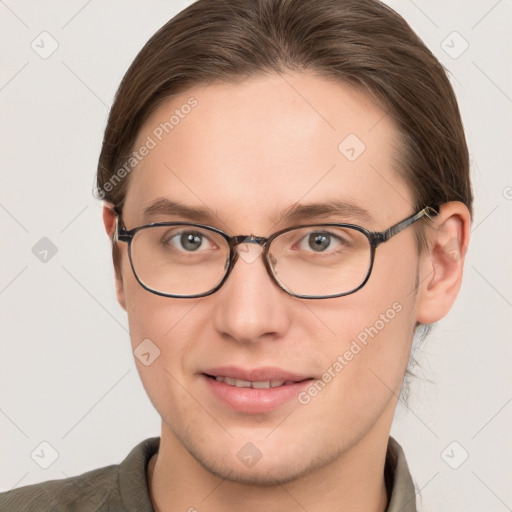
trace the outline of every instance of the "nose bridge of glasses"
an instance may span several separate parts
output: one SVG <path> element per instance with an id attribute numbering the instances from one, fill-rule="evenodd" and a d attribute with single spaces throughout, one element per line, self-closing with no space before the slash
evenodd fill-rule
<path id="1" fill-rule="evenodd" d="M 240 235 L 232 238 L 232 246 L 239 256 L 241 258 L 247 263 L 253 263 L 263 252 L 268 239 L 264 237 L 259 237 L 252 235 Z"/>

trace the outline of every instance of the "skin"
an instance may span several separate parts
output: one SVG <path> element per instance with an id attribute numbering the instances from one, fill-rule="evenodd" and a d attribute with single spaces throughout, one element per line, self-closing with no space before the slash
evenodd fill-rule
<path id="1" fill-rule="evenodd" d="M 212 295 L 197 299 L 164 298 L 148 292 L 137 283 L 129 264 L 126 244 L 121 243 L 121 272 L 116 278 L 118 301 L 128 314 L 133 350 L 147 337 L 159 348 L 160 356 L 147 368 L 135 359 L 144 387 L 162 419 L 161 446 L 149 469 L 150 493 L 157 511 L 186 510 L 217 511 L 236 510 L 242 499 L 245 511 L 385 510 L 388 501 L 383 476 L 386 448 L 396 403 L 408 362 L 415 324 L 436 322 L 449 311 L 459 290 L 471 216 L 462 202 L 446 203 L 427 231 L 429 250 L 419 256 L 412 227 L 378 248 L 372 276 L 362 290 L 348 296 L 321 300 L 303 300 L 287 295 L 272 282 L 260 257 L 249 263 L 240 258 L 224 286 Z M 128 229 L 150 222 L 187 219 L 160 214 L 143 221 L 141 212 L 153 199 L 164 197 L 211 210 L 205 222 L 234 235 L 247 234 L 266 236 L 286 226 L 278 214 L 294 205 L 338 199 L 352 201 L 369 212 L 374 220 L 364 222 L 358 217 L 327 217 L 324 222 L 351 222 L 379 232 L 413 213 L 411 192 L 396 171 L 395 152 L 399 139 L 392 121 L 362 93 L 308 73 L 280 75 L 274 74 L 249 79 L 236 84 L 216 83 L 192 89 L 171 99 L 154 112 L 142 129 L 136 147 L 192 95 L 199 104 L 140 162 L 131 175 L 122 219 Z M 210 396 L 198 372 L 208 367 L 234 365 L 246 368 L 273 366 L 319 379 L 365 327 L 371 326 L 397 301 L 403 308 L 306 406 L 294 400 L 273 411 L 255 415 L 233 411 Z M 351 132 L 365 142 L 366 150 L 352 163 L 338 149 L 338 144 Z M 249 441 L 263 454 L 254 467 L 245 467 L 236 454 Z M 114 216 L 108 203 L 103 210 L 107 234 L 114 232 Z"/>

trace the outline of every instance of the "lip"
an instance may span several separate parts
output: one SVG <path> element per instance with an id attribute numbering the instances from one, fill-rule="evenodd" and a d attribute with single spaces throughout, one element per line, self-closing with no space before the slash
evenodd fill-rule
<path id="1" fill-rule="evenodd" d="M 313 377 L 310 375 L 304 375 L 292 373 L 276 367 L 262 367 L 250 369 L 245 369 L 233 366 L 225 366 L 221 367 L 217 367 L 204 370 L 202 373 L 216 377 L 219 376 L 228 377 L 242 380 L 253 381 L 279 380 L 299 382 Z"/>
<path id="2" fill-rule="evenodd" d="M 299 375 L 276 367 L 263 367 L 251 369 L 244 369 L 231 366 L 208 369 L 201 373 L 201 377 L 209 393 L 219 402 L 231 409 L 242 413 L 255 414 L 272 411 L 297 398 L 298 394 L 314 380 L 310 375 Z M 277 387 L 269 388 L 239 388 L 214 379 L 219 376 L 249 381 L 273 381 L 281 380 L 288 383 Z"/>

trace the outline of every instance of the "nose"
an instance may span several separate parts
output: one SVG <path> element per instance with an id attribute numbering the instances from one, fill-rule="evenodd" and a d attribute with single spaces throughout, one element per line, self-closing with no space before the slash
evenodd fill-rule
<path id="1" fill-rule="evenodd" d="M 231 272 L 223 286 L 217 293 L 212 295 L 217 302 L 215 307 L 214 318 L 215 327 L 220 334 L 240 343 L 252 343 L 266 339 L 278 339 L 286 333 L 290 323 L 290 296 L 280 289 L 273 281 L 267 272 L 262 255 L 263 250 L 261 246 L 255 243 L 243 243 L 237 246 L 238 258 Z"/>

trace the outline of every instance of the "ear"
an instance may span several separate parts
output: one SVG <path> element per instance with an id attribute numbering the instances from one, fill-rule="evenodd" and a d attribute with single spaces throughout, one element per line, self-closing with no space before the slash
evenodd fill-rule
<path id="1" fill-rule="evenodd" d="M 114 206 L 110 203 L 105 203 L 103 207 L 103 221 L 105 228 L 106 232 L 113 244 L 118 243 L 112 240 L 115 232 L 116 226 L 116 222 L 117 218 L 114 210 Z M 122 308 L 126 310 L 126 300 L 122 278 L 119 274 L 116 268 L 114 266 L 115 276 L 115 282 L 117 299 Z"/>
<path id="2" fill-rule="evenodd" d="M 425 228 L 428 242 L 428 247 L 420 258 L 420 281 L 418 293 L 417 312 L 417 322 L 424 324 L 436 323 L 449 312 L 458 294 L 462 280 L 464 260 L 469 241 L 471 217 L 468 209 L 462 202 L 454 201 L 441 205 L 439 214 L 431 219 L 434 223 Z"/>

